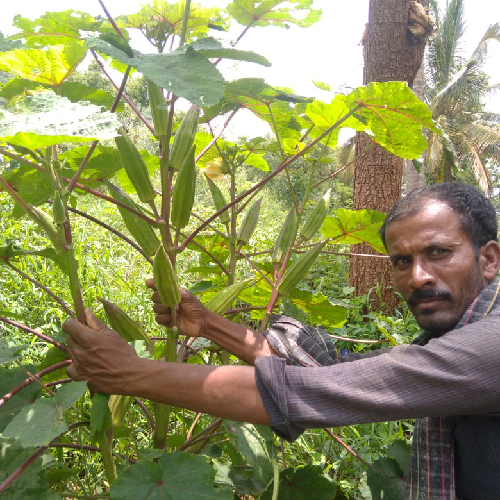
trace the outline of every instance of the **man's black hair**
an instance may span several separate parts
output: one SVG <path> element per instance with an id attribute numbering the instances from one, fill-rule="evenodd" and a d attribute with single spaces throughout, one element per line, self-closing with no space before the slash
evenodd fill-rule
<path id="1" fill-rule="evenodd" d="M 414 190 L 404 197 L 397 201 L 388 214 L 380 230 L 380 234 L 385 247 L 387 248 L 385 234 L 387 226 L 393 222 L 418 213 L 431 201 L 439 201 L 449 206 L 458 216 L 465 232 L 476 254 L 482 246 L 491 240 L 498 241 L 497 231 L 498 227 L 496 212 L 494 207 L 490 200 L 473 186 L 463 183 L 440 183 L 426 186 Z"/>

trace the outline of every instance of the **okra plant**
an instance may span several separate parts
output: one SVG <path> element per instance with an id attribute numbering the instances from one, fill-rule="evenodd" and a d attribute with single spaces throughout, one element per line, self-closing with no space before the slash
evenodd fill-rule
<path id="1" fill-rule="evenodd" d="M 78 217 L 86 217 L 141 253 L 164 303 L 173 307 L 181 301 L 178 286 L 201 281 L 199 297 L 210 310 L 233 317 L 236 313 L 263 331 L 272 313 L 282 311 L 285 303 L 296 305 L 314 322 L 333 329 L 345 323 L 345 308 L 297 287 L 320 254 L 333 245 L 367 242 L 382 252 L 377 232 L 384 216 L 374 211 L 330 210 L 332 174 L 317 181 L 317 167 L 337 146 L 338 130 L 345 127 L 370 133 L 374 142 L 405 158 L 416 158 L 426 147 L 422 126 L 435 131 L 430 112 L 402 82 L 374 83 L 345 95 L 333 95 L 330 103 L 304 98 L 271 86 L 259 77 L 234 80 L 219 70 L 219 60 L 230 59 L 258 66 L 271 64 L 264 56 L 234 47 L 242 35 L 251 36 L 253 26 L 313 25 L 321 16 L 307 0 L 272 1 L 232 0 L 223 11 L 186 2 L 154 1 L 133 15 L 112 17 L 104 5 L 101 19 L 77 11 L 49 12 L 35 20 L 16 17 L 17 35 L 0 39 L 0 70 L 5 77 L 0 93 L 6 104 L 0 108 L 0 186 L 4 203 L 10 196 L 13 206 L 9 219 L 28 218 L 43 236 L 44 248 L 19 234 L 0 248 L 1 262 L 10 273 L 26 257 L 57 264 L 68 287 L 71 305 L 36 276 L 22 276 L 51 298 L 64 317 L 73 316 L 85 323 L 85 307 L 91 307 L 143 355 L 173 362 L 237 362 L 204 344 L 197 349 L 174 328 L 157 337 L 126 313 L 127 304 L 114 304 L 107 296 L 89 304 L 82 281 L 83 243 L 74 239 Z M 62 371 L 69 363 L 63 338 L 37 330 L 44 326 L 19 322 L 15 314 L 1 308 L 0 324 L 25 331 L 27 344 L 35 335 L 51 346 L 41 367 L 26 366 L 19 353 L 22 347 L 2 341 L 0 348 L 5 395 L 0 400 L 0 493 L 6 498 L 64 498 L 86 493 L 85 498 L 146 498 L 150 495 L 173 498 L 227 498 L 247 494 L 262 498 L 278 498 L 280 466 L 271 430 L 188 414 L 169 406 L 122 396 L 88 395 L 85 383 L 70 382 Z M 259 217 L 264 187 L 275 176 L 285 176 L 293 203 L 273 246 L 257 249 L 254 236 L 260 230 Z M 67 80 L 86 57 L 95 59 L 109 78 L 111 65 L 121 76 L 114 95 Z M 241 109 L 248 109 L 269 126 L 273 135 L 231 143 L 221 132 Z M 150 132 L 157 155 L 140 150 L 119 119 L 125 105 L 132 109 Z M 123 231 L 79 209 L 83 196 L 91 196 L 121 216 Z M 92 473 L 69 468 L 70 458 L 62 449 L 99 450 L 99 465 Z M 150 110 L 142 113 L 126 94 L 133 71 L 146 79 Z M 296 473 L 332 499 L 336 484 L 319 468 L 307 467 Z M 304 197 L 298 201 L 289 174 L 300 157 L 308 161 L 309 176 Z M 195 211 L 196 189 L 205 178 L 213 214 L 201 218 Z M 190 254 L 211 263 L 211 270 L 178 272 L 178 262 Z M 239 186 L 237 172 L 254 167 L 266 172 L 263 178 L 249 187 Z M 130 45 L 130 32 L 141 32 L 156 50 L 142 55 Z M 212 35 L 227 30 L 230 24 L 241 24 L 241 36 L 229 47 Z M 293 471 L 283 470 L 280 479 L 290 487 Z M 279 165 L 270 171 L 269 156 L 279 157 Z M 321 199 L 308 216 L 308 199 Z M 139 453 L 136 426 L 144 433 Z M 215 241 L 223 251 L 213 252 Z M 321 299 L 321 312 L 313 306 Z"/>

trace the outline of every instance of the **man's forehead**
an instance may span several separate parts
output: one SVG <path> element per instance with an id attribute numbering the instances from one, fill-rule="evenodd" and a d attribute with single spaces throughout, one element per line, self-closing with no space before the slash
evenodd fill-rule
<path id="1" fill-rule="evenodd" d="M 465 235 L 459 216 L 454 211 L 449 205 L 440 201 L 433 200 L 429 200 L 426 204 L 422 205 L 419 209 L 393 221 L 386 227 L 386 239 L 388 250 L 391 245 L 395 243 L 408 243 L 423 240 L 419 242 L 424 245 L 437 243 L 438 240 L 443 242 L 450 239 L 460 238 Z"/>

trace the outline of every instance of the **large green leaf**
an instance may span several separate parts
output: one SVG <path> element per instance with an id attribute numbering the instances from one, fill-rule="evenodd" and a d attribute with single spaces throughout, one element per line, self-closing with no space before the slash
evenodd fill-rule
<path id="1" fill-rule="evenodd" d="M 319 21 L 322 13 L 322 10 L 316 10 L 311 8 L 312 0 L 290 0 L 285 2 L 284 0 L 264 0 L 260 1 L 252 0 L 234 0 L 227 7 L 228 12 L 234 17 L 237 22 L 245 26 L 269 26 L 288 27 L 289 24 L 295 24 L 302 27 L 307 27 Z M 293 16 L 299 14 L 298 18 Z M 285 5 L 278 7 L 281 4 Z"/>
<path id="2" fill-rule="evenodd" d="M 18 189 L 18 193 L 25 203 L 37 206 L 41 205 L 54 195 L 54 188 L 46 174 L 37 170 L 34 170 L 23 175 Z M 12 215 L 15 219 L 23 216 L 25 212 L 21 206 L 16 203 Z"/>
<path id="3" fill-rule="evenodd" d="M 57 44 L 71 45 L 75 43 L 79 43 L 80 31 L 94 32 L 103 30 L 103 20 L 97 20 L 92 16 L 84 12 L 68 9 L 68 10 L 56 12 L 46 12 L 41 16 L 33 20 L 19 15 L 14 17 L 13 25 L 21 30 L 21 32 L 10 37 L 26 39 L 26 44 L 31 47 L 43 47 L 49 45 L 59 45 Z M 114 31 L 108 22 L 107 31 Z"/>
<path id="4" fill-rule="evenodd" d="M 320 101 L 316 101 L 307 105 L 305 112 L 308 118 L 315 126 L 310 133 L 310 138 L 315 138 L 322 134 L 330 127 L 336 123 L 347 114 L 349 110 L 345 102 L 340 97 L 342 96 L 335 96 L 329 105 Z M 364 130 L 366 126 L 353 117 L 350 117 L 338 127 L 332 130 L 331 134 L 325 137 L 321 142 L 333 148 L 337 143 L 338 136 L 339 132 L 342 127 L 348 128 L 352 128 L 356 130 Z"/>
<path id="5" fill-rule="evenodd" d="M 140 29 L 143 34 L 156 46 L 164 47 L 164 43 L 168 38 L 170 34 L 180 35 L 182 30 L 183 18 L 185 2 L 181 0 L 171 2 L 167 2 L 162 0 L 152 0 L 142 7 L 141 11 L 137 13 L 124 16 L 120 16 L 117 20 L 124 23 L 124 27 Z M 199 39 L 205 36 L 211 26 L 217 25 L 224 30 L 228 27 L 228 17 L 216 8 L 209 8 L 203 7 L 196 3 L 191 3 L 187 27 L 187 39 Z"/>
<path id="6" fill-rule="evenodd" d="M 222 107 L 224 112 L 239 108 L 244 108 L 249 110 L 259 118 L 268 123 L 272 129 L 275 125 L 281 138 L 291 137 L 289 138 L 299 139 L 301 135 L 301 129 L 305 129 L 307 125 L 301 116 L 306 108 L 306 103 L 293 103 L 294 95 L 287 89 L 277 89 L 267 84 L 263 79 L 255 78 L 243 78 L 226 84 Z"/>
<path id="7" fill-rule="evenodd" d="M 2 493 L 2 500 L 56 500 L 62 498 L 58 495 L 50 490 L 43 466 L 43 458 L 39 457 L 23 471 L 21 476 Z M 4 482 L 7 478 L 27 461 L 36 449 L 22 449 L 17 442 L 0 437 L 0 484 Z"/>
<path id="8" fill-rule="evenodd" d="M 17 103 L 14 114 L 6 111 L 0 112 L 0 141 L 6 142 L 34 150 L 64 142 L 87 142 L 97 140 L 110 139 L 118 135 L 117 131 L 120 125 L 115 115 L 108 112 L 103 112 L 101 108 L 89 103 L 72 103 L 66 98 L 58 96 L 51 92 L 41 92 L 33 96 L 29 96 Z"/>
<path id="9" fill-rule="evenodd" d="M 16 49 L 6 52 L 0 52 L 0 71 L 4 71 L 25 79 L 49 85 L 59 85 L 70 75 L 85 56 L 87 49 L 85 45 L 79 43 L 68 46 L 62 45 L 56 45 L 48 47 L 44 49 Z"/>
<path id="10" fill-rule="evenodd" d="M 78 82 L 74 82 L 64 81 L 59 87 L 59 96 L 66 97 L 72 102 L 87 101 L 98 106 L 104 106 L 109 109 L 114 101 L 114 96 L 109 92 L 90 87 Z M 40 83 L 21 78 L 12 78 L 0 91 L 0 96 L 8 100 L 23 94 L 27 90 L 33 90 L 41 87 L 51 89 L 50 85 Z M 122 111 L 124 106 L 121 101 L 117 108 L 117 111 Z"/>
<path id="11" fill-rule="evenodd" d="M 320 324 L 325 327 L 332 328 L 339 328 L 345 323 L 347 315 L 347 308 L 341 305 L 331 303 L 329 299 L 321 294 L 314 294 L 308 291 L 302 290 L 295 288 L 290 297 L 291 302 L 301 310 L 307 314 L 308 322 L 314 324 Z"/>
<path id="12" fill-rule="evenodd" d="M 393 458 L 385 457 L 375 461 L 367 471 L 367 482 L 371 492 L 372 500 L 402 500 L 404 497 L 404 489 L 405 489 L 403 472 L 397 461 Z"/>
<path id="13" fill-rule="evenodd" d="M 112 178 L 123 166 L 120 154 L 116 148 L 99 144 L 94 151 L 83 172 L 79 178 L 79 182 L 90 187 L 95 187 L 103 182 L 103 180 Z M 62 174 L 66 177 L 71 178 L 74 174 L 86 156 L 88 151 L 88 146 L 83 145 L 72 149 L 60 155 L 60 159 L 65 160 L 62 170 Z M 128 180 L 131 190 L 133 187 Z M 148 157 L 152 156 L 145 153 Z"/>
<path id="14" fill-rule="evenodd" d="M 21 391 L 17 393 L 4 404 L 0 408 L 0 433 L 4 429 L 7 424 L 11 421 L 13 416 L 22 408 L 32 404 L 36 399 L 40 397 L 41 393 L 40 387 L 36 384 L 30 384 Z M 9 393 L 16 386 L 28 378 L 25 370 L 20 367 L 8 368 L 4 367 L 0 367 L 0 392 L 1 396 Z M 35 366 L 27 365 L 24 368 L 32 373 L 36 372 Z"/>
<path id="15" fill-rule="evenodd" d="M 13 362 L 20 358 L 20 353 L 23 349 L 27 347 L 26 345 L 18 346 L 20 345 L 14 345 L 8 342 L 4 339 L 0 339 L 0 364 L 4 364 Z"/>
<path id="16" fill-rule="evenodd" d="M 427 105 L 418 99 L 405 82 L 387 82 L 383 83 L 373 82 L 366 86 L 357 88 L 347 96 L 337 96 L 337 99 L 343 100 L 348 107 L 353 110 L 358 105 L 362 107 L 355 116 L 359 119 L 360 125 L 354 128 L 361 130 L 365 126 L 364 130 L 371 131 L 376 142 L 389 151 L 402 158 L 411 159 L 417 158 L 427 147 L 427 143 L 422 133 L 423 127 L 440 134 L 439 130 L 433 122 L 431 113 Z"/>
<path id="17" fill-rule="evenodd" d="M 280 473 L 280 485 L 279 489 L 278 500 L 319 500 L 334 499 L 336 494 L 337 488 L 335 483 L 324 475 L 321 467 L 309 465 L 298 469 L 288 468 Z M 260 500 L 271 500 L 272 496 L 272 486 L 270 486 L 262 496 Z"/>
<path id="18" fill-rule="evenodd" d="M 64 411 L 69 408 L 83 395 L 86 390 L 87 386 L 86 382 L 73 382 L 63 386 L 59 389 L 54 397 L 37 399 L 33 404 L 28 407 L 23 407 L 19 413 L 15 416 L 5 429 L 3 436 L 15 439 L 23 448 L 48 445 L 55 437 L 68 430 L 68 426 L 64 419 Z"/>
<path id="19" fill-rule="evenodd" d="M 261 482 L 261 490 L 265 488 L 273 477 L 273 468 L 271 460 L 274 454 L 273 439 L 273 435 L 270 429 L 271 428 L 244 423 L 227 421 L 227 425 L 228 433 L 231 440 L 238 450 L 245 458 L 251 467 L 255 476 Z"/>
<path id="20" fill-rule="evenodd" d="M 215 472 L 211 466 L 200 456 L 179 452 L 164 454 L 158 462 L 142 461 L 129 467 L 126 471 L 122 472 L 111 487 L 111 498 L 129 500 L 158 500 L 162 499 L 177 500 L 232 500 L 233 494 L 230 489 L 214 489 Z"/>
<path id="21" fill-rule="evenodd" d="M 356 210 L 338 209 L 335 216 L 330 216 L 326 218 L 321 227 L 321 231 L 324 238 L 333 238 L 335 243 L 352 244 L 356 244 L 364 242 L 370 245 L 379 253 L 385 253 L 385 249 L 379 234 L 379 230 L 385 218 L 385 214 L 374 210 Z"/>
<path id="22" fill-rule="evenodd" d="M 132 58 L 122 51 L 101 39 L 95 38 L 88 38 L 87 45 L 91 48 L 102 52 L 138 70 L 145 76 L 162 87 L 178 96 L 183 97 L 194 104 L 202 106 L 210 106 L 219 102 L 223 95 L 224 83 L 222 76 L 215 66 L 203 55 L 190 46 L 184 47 L 170 53 L 154 54 L 144 54 Z"/>
<path id="23" fill-rule="evenodd" d="M 388 445 L 388 455 L 394 458 L 398 463 L 402 470 L 405 474 L 409 473 L 411 464 L 411 445 L 407 442 L 403 440 L 397 440 Z"/>
<path id="24" fill-rule="evenodd" d="M 224 48 L 220 42 L 214 38 L 208 37 L 196 41 L 187 46 L 184 46 L 182 50 L 186 50 L 187 47 L 191 47 L 208 58 L 216 58 L 229 59 L 255 63 L 268 67 L 272 64 L 264 57 L 253 52 L 238 50 L 230 48 Z"/>

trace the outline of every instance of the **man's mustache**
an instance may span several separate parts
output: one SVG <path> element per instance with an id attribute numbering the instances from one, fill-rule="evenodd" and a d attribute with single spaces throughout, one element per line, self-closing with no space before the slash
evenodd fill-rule
<path id="1" fill-rule="evenodd" d="M 416 306 L 419 302 L 423 300 L 437 298 L 437 299 L 452 300 L 452 296 L 450 292 L 444 290 L 430 289 L 425 290 L 415 290 L 410 296 L 407 301 L 409 306 Z"/>

